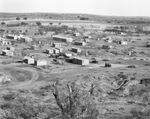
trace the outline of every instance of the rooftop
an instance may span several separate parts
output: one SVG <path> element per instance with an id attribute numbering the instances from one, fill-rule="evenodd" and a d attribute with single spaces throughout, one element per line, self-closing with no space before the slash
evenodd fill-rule
<path id="1" fill-rule="evenodd" d="M 53 37 L 64 39 L 67 39 L 72 37 L 67 36 L 57 35 L 53 35 Z"/>

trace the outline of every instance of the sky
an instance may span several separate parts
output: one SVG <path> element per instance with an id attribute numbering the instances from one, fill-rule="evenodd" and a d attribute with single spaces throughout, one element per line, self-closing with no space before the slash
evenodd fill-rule
<path id="1" fill-rule="evenodd" d="M 150 16 L 150 0 L 0 0 L 0 12 L 12 12 L 16 13 L 37 12 L 41 12 L 60 13 L 82 13 L 93 14 L 102 15 L 121 16 Z"/>

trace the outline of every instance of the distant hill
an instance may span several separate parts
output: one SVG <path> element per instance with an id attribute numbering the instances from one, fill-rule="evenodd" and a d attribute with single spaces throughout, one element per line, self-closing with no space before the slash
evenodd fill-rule
<path id="1" fill-rule="evenodd" d="M 59 13 L 0 13 L 0 19 L 3 20 L 3 19 L 6 20 L 12 19 L 16 19 L 16 17 L 18 17 L 22 19 L 22 18 L 26 17 L 32 19 L 55 19 L 59 20 L 57 19 L 64 20 L 90 20 L 98 22 L 112 23 L 123 24 L 150 24 L 150 17 L 127 17 L 123 16 L 125 17 L 117 16 L 104 16 L 100 15 L 84 14 L 67 14 L 63 13 L 65 14 Z"/>

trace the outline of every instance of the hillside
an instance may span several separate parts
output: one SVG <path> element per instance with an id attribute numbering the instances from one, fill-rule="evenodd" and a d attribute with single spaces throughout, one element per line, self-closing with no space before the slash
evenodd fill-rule
<path id="1" fill-rule="evenodd" d="M 46 19 L 54 19 L 69 20 L 67 19 L 72 20 L 81 20 L 81 18 L 88 18 L 90 20 L 98 22 L 110 23 L 125 24 L 149 24 L 150 22 L 150 17 L 134 17 L 118 16 L 104 16 L 100 15 L 84 14 L 68 14 L 62 13 L 64 14 L 60 13 L 0 13 L 0 19 L 3 20 L 15 19 L 17 17 L 22 18 L 26 17 L 32 19 L 41 19 L 39 18 Z"/>

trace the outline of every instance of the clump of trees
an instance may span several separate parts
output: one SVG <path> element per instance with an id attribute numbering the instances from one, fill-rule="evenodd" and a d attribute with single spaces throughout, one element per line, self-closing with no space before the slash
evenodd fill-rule
<path id="1" fill-rule="evenodd" d="M 25 22 L 21 22 L 21 25 L 27 25 L 29 24 Z"/>
<path id="2" fill-rule="evenodd" d="M 69 30 L 75 31 L 77 29 L 74 27 L 69 27 L 65 25 L 60 26 L 56 26 L 52 25 L 54 26 L 41 26 L 40 29 L 41 31 L 50 32 L 48 31 L 53 31 L 57 33 L 61 33 Z"/>
<path id="3" fill-rule="evenodd" d="M 43 24 L 40 22 L 36 22 L 36 25 L 41 26 Z"/>
<path id="4" fill-rule="evenodd" d="M 80 20 L 91 20 L 89 18 L 85 17 L 80 17 Z"/>
<path id="5" fill-rule="evenodd" d="M 5 25 L 6 23 L 5 22 L 1 22 L 1 25 Z"/>
<path id="6" fill-rule="evenodd" d="M 14 24 L 16 23 L 12 24 L 7 24 L 7 27 L 17 27 L 21 25 L 18 23 Z"/>
<path id="7" fill-rule="evenodd" d="M 20 18 L 18 17 L 16 17 L 16 20 L 20 20 Z"/>
<path id="8" fill-rule="evenodd" d="M 4 33 L 6 31 L 4 29 L 0 29 L 0 33 Z"/>
<path id="9" fill-rule="evenodd" d="M 53 25 L 53 23 L 51 22 L 48 24 Z"/>

